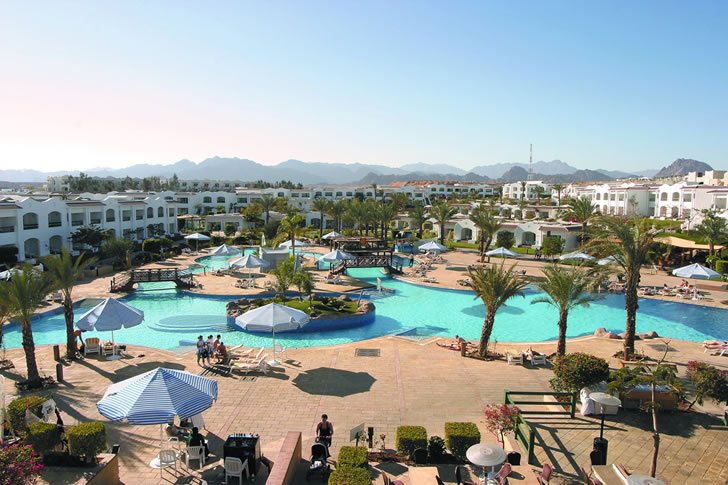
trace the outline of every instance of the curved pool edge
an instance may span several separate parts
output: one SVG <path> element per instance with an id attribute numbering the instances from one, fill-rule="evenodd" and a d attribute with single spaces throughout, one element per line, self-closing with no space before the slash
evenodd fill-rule
<path id="1" fill-rule="evenodd" d="M 300 328 L 275 332 L 280 334 L 287 333 L 304 333 L 320 331 L 338 330 L 354 328 L 365 326 L 373 323 L 376 316 L 376 309 L 366 313 L 356 313 L 341 317 L 335 318 L 331 318 L 313 319 Z M 228 316 L 227 321 L 229 326 L 241 332 L 252 334 L 268 334 L 271 332 L 255 332 L 242 329 L 235 325 L 235 317 Z"/>

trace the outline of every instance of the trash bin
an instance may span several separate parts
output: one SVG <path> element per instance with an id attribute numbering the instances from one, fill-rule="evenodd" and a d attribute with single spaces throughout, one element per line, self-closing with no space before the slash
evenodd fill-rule
<path id="1" fill-rule="evenodd" d="M 605 438 L 595 437 L 593 444 L 593 451 L 591 457 L 592 465 L 606 465 L 607 463 L 608 440 L 604 439 Z"/>
<path id="2" fill-rule="evenodd" d="M 507 454 L 507 462 L 512 465 L 515 466 L 520 466 L 521 460 L 521 456 L 520 452 L 512 451 Z"/>

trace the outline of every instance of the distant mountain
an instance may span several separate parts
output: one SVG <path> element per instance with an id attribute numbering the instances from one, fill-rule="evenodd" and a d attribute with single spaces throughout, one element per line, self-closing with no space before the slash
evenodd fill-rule
<path id="1" fill-rule="evenodd" d="M 533 167 L 534 173 L 546 175 L 569 174 L 573 173 L 578 169 L 560 160 L 554 160 L 549 162 L 543 161 L 534 162 Z M 476 166 L 471 171 L 477 174 L 487 176 L 491 178 L 502 178 L 512 167 L 519 167 L 528 170 L 528 164 L 524 163 L 499 163 L 491 165 Z"/>
<path id="2" fill-rule="evenodd" d="M 613 180 L 613 178 L 601 172 L 587 169 L 585 170 L 578 170 L 573 173 L 547 176 L 542 177 L 540 180 L 550 183 L 563 183 L 586 182 L 606 181 Z"/>
<path id="3" fill-rule="evenodd" d="M 453 174 L 439 174 L 416 172 L 412 172 L 400 175 L 384 174 L 378 174 L 371 172 L 362 178 L 354 182 L 355 185 L 370 185 L 375 183 L 379 185 L 387 185 L 395 182 L 418 181 L 423 181 L 427 180 L 431 181 L 452 182 L 490 182 L 490 178 L 481 176 L 473 173 L 467 173 L 463 175 Z"/>
<path id="4" fill-rule="evenodd" d="M 507 183 L 520 181 L 527 180 L 528 176 L 528 170 L 520 166 L 513 166 L 504 173 L 498 178 L 498 181 Z"/>
<path id="5" fill-rule="evenodd" d="M 703 162 L 691 159 L 686 159 L 678 158 L 673 163 L 668 166 L 663 168 L 655 174 L 655 177 L 669 177 L 685 175 L 689 172 L 696 171 L 706 171 L 713 170 L 711 166 Z"/>
<path id="6" fill-rule="evenodd" d="M 467 171 L 451 165 L 445 164 L 437 164 L 415 163 L 413 164 L 408 164 L 400 166 L 399 169 L 405 172 L 431 173 L 436 174 L 446 174 L 465 175 Z"/>

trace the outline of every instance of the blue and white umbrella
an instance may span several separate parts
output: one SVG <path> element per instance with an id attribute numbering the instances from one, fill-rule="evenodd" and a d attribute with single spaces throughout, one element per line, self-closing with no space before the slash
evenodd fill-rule
<path id="1" fill-rule="evenodd" d="M 218 396 L 218 386 L 217 381 L 182 371 L 163 368 L 158 368 L 112 385 L 107 388 L 103 398 L 96 404 L 100 414 L 114 421 L 121 422 L 125 421 L 133 425 L 160 425 L 160 447 L 164 447 L 163 429 L 162 425 L 173 421 L 175 416 L 186 419 L 199 414 L 211 407 Z M 159 459 L 155 458 L 149 465 L 155 468 L 160 468 Z"/>
<path id="2" fill-rule="evenodd" d="M 594 257 L 582 252 L 575 251 L 575 252 L 568 253 L 560 256 L 559 259 L 562 260 L 572 260 L 591 261 L 595 259 Z"/>
<path id="3" fill-rule="evenodd" d="M 283 305 L 275 303 L 271 303 L 246 312 L 235 319 L 235 324 L 245 330 L 255 332 L 271 332 L 273 339 L 273 346 L 274 360 L 270 362 L 270 365 L 279 365 L 280 363 L 275 358 L 275 331 L 292 330 L 297 329 L 309 321 L 308 315 L 303 311 Z"/>
<path id="4" fill-rule="evenodd" d="M 208 250 L 208 254 L 212 255 L 221 256 L 227 256 L 241 253 L 241 250 L 233 246 L 225 244 L 221 245 L 221 246 Z"/>
<path id="5" fill-rule="evenodd" d="M 343 237 L 343 235 L 335 231 L 332 231 L 323 236 L 322 239 L 326 240 L 336 238 Z"/>
<path id="6" fill-rule="evenodd" d="M 112 331 L 112 343 L 114 339 L 113 332 L 122 328 L 129 328 L 140 324 L 144 319 L 144 312 L 112 298 L 107 298 L 95 306 L 82 315 L 76 323 L 76 327 L 85 331 Z M 112 355 L 107 360 L 115 360 L 121 357 L 118 355 Z"/>
<path id="7" fill-rule="evenodd" d="M 720 274 L 706 267 L 696 263 L 673 270 L 672 274 L 676 276 L 684 278 L 703 279 L 708 279 L 717 278 L 721 276 Z"/>
<path id="8" fill-rule="evenodd" d="M 500 247 L 495 249 L 485 252 L 485 255 L 491 257 L 518 257 L 518 254 L 506 248 Z"/>

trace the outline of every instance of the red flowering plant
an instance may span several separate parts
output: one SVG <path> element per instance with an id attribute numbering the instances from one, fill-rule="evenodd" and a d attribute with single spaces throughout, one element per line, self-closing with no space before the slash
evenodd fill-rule
<path id="1" fill-rule="evenodd" d="M 691 383 L 695 389 L 695 399 L 690 405 L 691 408 L 696 402 L 700 405 L 703 405 L 705 398 L 709 398 L 719 404 L 724 402 L 728 402 L 728 371 L 722 370 L 703 362 L 693 361 L 688 361 L 687 376 Z"/>
<path id="2" fill-rule="evenodd" d="M 502 443 L 504 444 L 504 436 L 506 432 L 514 432 L 520 415 L 520 409 L 514 405 L 502 404 L 489 404 L 485 406 L 484 413 L 486 426 L 491 432 L 499 434 Z"/>
<path id="3" fill-rule="evenodd" d="M 551 379 L 550 384 L 554 391 L 565 392 L 578 392 L 585 387 L 591 386 L 602 381 L 606 381 L 609 375 L 609 366 L 606 360 L 600 358 L 586 353 L 571 353 L 556 358 L 552 360 L 555 378 Z"/>
<path id="4" fill-rule="evenodd" d="M 27 485 L 35 483 L 37 477 L 41 475 L 43 467 L 39 455 L 33 452 L 32 446 L 28 445 L 23 445 L 16 444 L 3 447 L 0 451 L 0 485 Z"/>

